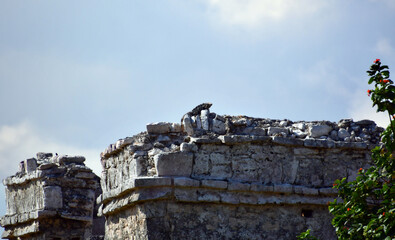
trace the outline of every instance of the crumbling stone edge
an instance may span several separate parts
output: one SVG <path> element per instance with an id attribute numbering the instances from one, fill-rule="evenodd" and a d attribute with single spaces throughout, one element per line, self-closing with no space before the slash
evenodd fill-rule
<path id="1" fill-rule="evenodd" d="M 230 204 L 250 204 L 254 205 L 275 204 L 301 204 L 326 205 L 328 201 L 332 201 L 334 197 L 337 193 L 337 189 L 327 188 L 314 188 L 289 184 L 267 185 L 260 183 L 247 183 L 232 181 L 208 179 L 198 180 L 186 177 L 139 177 L 131 180 L 120 187 L 102 195 L 97 198 L 97 204 L 102 204 L 98 214 L 105 215 L 115 212 L 127 206 L 136 204 L 143 201 L 166 199 L 182 202 L 204 202 Z"/>

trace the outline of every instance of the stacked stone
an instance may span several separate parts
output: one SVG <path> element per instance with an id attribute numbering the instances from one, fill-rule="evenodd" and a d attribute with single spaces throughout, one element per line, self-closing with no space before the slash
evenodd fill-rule
<path id="1" fill-rule="evenodd" d="M 379 142 L 380 133 L 383 131 L 383 128 L 377 126 L 374 121 L 368 120 L 363 120 L 355 122 L 351 119 L 341 119 L 338 123 L 327 121 L 298 121 L 294 122 L 289 120 L 278 120 L 257 118 L 253 118 L 245 116 L 238 116 L 218 115 L 214 113 L 210 113 L 208 109 L 200 113 L 200 115 L 192 117 L 184 117 L 182 121 L 182 127 L 189 136 L 199 136 L 208 134 L 227 135 L 231 134 L 236 135 L 277 136 L 301 139 L 319 139 L 332 141 L 359 142 L 371 143 L 375 144 Z"/>
<path id="2" fill-rule="evenodd" d="M 58 155 L 54 156 L 50 153 L 37 153 L 37 158 L 30 158 L 20 163 L 18 173 L 3 180 L 3 183 L 6 187 L 6 198 L 7 208 L 6 215 L 1 218 L 0 223 L 5 229 L 1 238 L 12 239 L 87 239 L 93 235 L 92 229 L 95 200 L 100 191 L 99 179 L 89 168 L 84 165 L 85 158 L 81 156 Z"/>
<path id="3" fill-rule="evenodd" d="M 117 153 L 127 146 L 139 141 L 137 138 L 150 138 L 147 141 L 155 142 L 158 136 L 158 143 L 171 143 L 171 139 L 177 138 L 176 145 L 181 142 L 188 141 L 189 137 L 196 138 L 215 138 L 222 135 L 229 136 L 241 135 L 244 136 L 260 136 L 281 137 L 289 139 L 305 140 L 323 140 L 316 143 L 308 141 L 306 145 L 313 144 L 345 148 L 364 148 L 368 146 L 375 146 L 380 143 L 380 135 L 384 129 L 376 125 L 375 121 L 367 120 L 362 120 L 355 122 L 351 119 L 342 119 L 338 123 L 327 121 L 302 121 L 280 120 L 259 118 L 255 118 L 244 116 L 237 116 L 219 115 L 212 113 L 208 110 L 202 110 L 200 115 L 196 116 L 185 115 L 182 119 L 181 125 L 177 123 L 160 122 L 148 124 L 147 131 L 133 137 L 128 137 L 119 140 L 115 143 L 110 145 L 101 155 L 102 159 Z M 145 145 L 146 148 L 150 146 Z M 140 142 L 140 145 L 144 144 Z"/>
<path id="4" fill-rule="evenodd" d="M 276 120 L 238 116 L 218 115 L 209 111 L 210 104 L 202 104 L 183 116 L 181 124 L 164 122 L 147 124 L 147 131 L 134 136 L 119 140 L 107 148 L 101 155 L 103 170 L 101 182 L 104 193 L 96 201 L 101 205 L 99 212 L 106 216 L 106 239 L 152 238 L 157 239 L 181 239 L 186 238 L 201 239 L 228 238 L 233 239 L 291 239 L 309 226 L 317 236 L 323 239 L 337 239 L 330 223 L 331 217 L 327 210 L 327 203 L 337 195 L 332 186 L 334 180 L 345 177 L 349 180 L 355 179 L 359 168 L 366 168 L 371 164 L 370 150 L 379 143 L 379 136 L 383 129 L 379 127 L 372 121 L 366 120 L 355 122 L 350 119 L 341 120 L 337 123 L 325 121 L 304 121 Z"/>

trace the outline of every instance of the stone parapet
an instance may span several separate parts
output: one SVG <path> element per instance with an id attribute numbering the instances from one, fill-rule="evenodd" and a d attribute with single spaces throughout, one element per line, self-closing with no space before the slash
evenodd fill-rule
<path id="1" fill-rule="evenodd" d="M 347 142 L 319 139 L 300 139 L 272 136 L 236 135 L 230 135 L 191 137 L 180 134 L 172 136 L 175 142 L 168 140 L 166 145 L 156 139 L 160 137 L 147 133 L 143 133 L 137 136 L 144 142 L 138 141 L 102 158 L 102 163 L 105 170 L 102 176 L 102 187 L 106 193 L 124 187 L 129 180 L 139 177 L 166 176 L 177 176 L 192 177 L 198 179 L 221 179 L 252 182 L 261 181 L 266 184 L 294 184 L 318 187 L 330 187 L 336 179 L 344 177 L 354 178 L 359 167 L 369 167 L 370 151 L 376 144 L 364 142 Z"/>
<path id="2" fill-rule="evenodd" d="M 0 219 L 0 223 L 5 229 L 1 238 L 14 239 L 88 239 L 92 236 L 92 227 L 94 219 L 94 214 L 95 198 L 102 192 L 96 190 L 101 188 L 99 184 L 100 179 L 87 167 L 84 164 L 85 158 L 81 156 L 70 156 L 64 155 L 60 156 L 47 153 L 38 153 L 36 158 L 30 158 L 20 163 L 20 168 L 18 173 L 3 180 L 3 183 L 6 187 L 6 198 L 7 208 L 6 215 Z"/>
<path id="3" fill-rule="evenodd" d="M 325 121 L 304 121 L 276 120 L 238 116 L 218 115 L 209 111 L 210 104 L 202 104 L 183 116 L 181 124 L 161 122 L 148 124 L 147 131 L 134 136 L 119 140 L 107 148 L 101 155 L 101 161 L 103 168 L 101 182 L 103 193 L 96 201 L 101 204 L 100 211 L 106 218 L 106 239 L 156 238 L 160 236 L 166 239 L 181 239 L 189 231 L 199 230 L 191 239 L 209 239 L 215 237 L 234 239 L 244 236 L 239 227 L 224 220 L 212 225 L 208 222 L 203 222 L 198 226 L 187 225 L 189 218 L 218 218 L 216 213 L 229 217 L 236 214 L 241 222 L 248 221 L 250 213 L 239 210 L 244 208 L 255 209 L 261 219 L 257 219 L 256 228 L 245 228 L 244 235 L 254 239 L 271 239 L 262 236 L 273 236 L 273 239 L 291 239 L 310 226 L 314 233 L 324 239 L 335 239 L 334 231 L 330 225 L 331 216 L 327 212 L 327 202 L 336 198 L 336 191 L 331 187 L 335 180 L 345 177 L 349 180 L 355 179 L 359 168 L 367 168 L 371 165 L 370 150 L 379 144 L 379 135 L 383 129 L 376 126 L 374 122 L 367 120 L 355 122 L 350 119 L 341 120 L 337 123 Z M 270 218 L 269 214 L 279 214 L 277 221 L 287 221 L 284 217 L 292 218 L 298 228 L 285 230 L 278 224 L 269 231 L 263 230 L 267 224 L 262 219 Z M 168 215 L 152 214 L 152 212 L 161 211 L 162 207 L 166 209 Z M 326 221 L 323 228 L 313 224 L 311 217 L 316 222 Z M 228 225 L 225 230 L 219 230 L 226 221 Z M 124 238 L 116 238 L 116 232 Z M 128 217 L 129 212 L 136 215 Z"/>

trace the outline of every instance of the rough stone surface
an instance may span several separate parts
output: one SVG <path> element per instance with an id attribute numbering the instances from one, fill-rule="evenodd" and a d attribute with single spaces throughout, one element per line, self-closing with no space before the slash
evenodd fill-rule
<path id="1" fill-rule="evenodd" d="M 182 125 L 185 132 L 189 135 L 193 135 L 194 133 L 194 129 L 192 124 L 192 120 L 190 116 L 188 115 L 184 115 L 183 119 L 182 120 Z"/>
<path id="2" fill-rule="evenodd" d="M 200 117 L 201 119 L 201 126 L 205 131 L 209 130 L 210 123 L 209 122 L 209 114 L 210 114 L 209 110 L 202 110 L 201 113 Z"/>
<path id="3" fill-rule="evenodd" d="M 331 218 L 326 206 L 308 205 L 283 205 L 277 206 L 270 204 L 259 205 L 237 204 L 230 204 L 221 205 L 210 203 L 202 203 L 198 204 L 190 203 L 180 203 L 169 201 L 163 201 L 161 202 L 148 202 L 139 204 L 108 217 L 106 227 L 106 239 L 113 239 L 117 240 L 130 239 L 266 239 L 270 240 L 287 239 L 296 239 L 297 234 L 308 228 L 312 229 L 312 234 L 322 239 L 337 239 L 331 225 L 327 220 Z M 302 217 L 302 211 L 312 211 L 312 217 Z"/>
<path id="4" fill-rule="evenodd" d="M 226 133 L 226 129 L 225 122 L 217 118 L 213 119 L 213 132 L 214 132 L 218 134 L 224 134 Z"/>
<path id="5" fill-rule="evenodd" d="M 268 130 L 268 135 L 272 136 L 276 134 L 285 134 L 285 137 L 288 133 L 288 129 L 283 127 L 269 127 Z"/>
<path id="6" fill-rule="evenodd" d="M 102 213 L 106 218 L 106 239 L 284 239 L 292 239 L 303 230 L 311 228 L 314 235 L 324 239 L 336 239 L 326 204 L 336 198 L 336 191 L 331 188 L 334 181 L 345 176 L 350 180 L 354 179 L 359 168 L 367 168 L 371 162 L 369 149 L 379 144 L 379 136 L 382 130 L 370 121 L 354 122 L 350 119 L 342 120 L 337 123 L 325 121 L 297 122 L 238 116 L 219 115 L 209 111 L 210 104 L 204 107 L 198 107 L 184 115 L 181 121 L 182 132 L 142 133 L 133 137 L 129 144 L 118 148 L 113 144 L 102 153 L 103 173 L 101 181 L 104 196 L 99 200 L 102 205 Z M 143 180 L 147 183 L 139 187 L 135 184 L 137 180 Z"/>
<path id="7" fill-rule="evenodd" d="M 350 137 L 351 135 L 346 129 L 342 128 L 340 128 L 338 132 L 338 137 L 343 140 L 347 137 Z"/>
<path id="8" fill-rule="evenodd" d="M 24 164 L 25 163 L 24 169 L 28 172 L 35 171 L 37 167 L 37 160 L 35 158 L 32 158 L 25 160 Z"/>
<path id="9" fill-rule="evenodd" d="M 14 239 L 89 239 L 92 237 L 101 237 L 96 234 L 104 235 L 104 231 L 100 230 L 104 228 L 103 220 L 94 216 L 96 198 L 101 192 L 99 183 L 99 179 L 90 169 L 85 166 L 83 162 L 86 158 L 79 156 L 69 156 L 65 155 L 60 157 L 47 153 L 37 153 L 37 159 L 32 158 L 24 161 L 25 167 L 21 169 L 16 175 L 6 178 L 3 182 L 6 187 L 6 198 L 7 208 L 6 215 L 0 219 L 0 223 L 5 229 L 1 238 Z M 100 221 L 103 227 L 92 232 L 92 226 L 98 224 Z"/>
<path id="10" fill-rule="evenodd" d="M 164 122 L 156 122 L 158 123 L 153 123 L 147 124 L 147 131 L 148 133 L 157 134 L 161 134 L 170 132 L 172 128 L 172 123 Z"/>
<path id="11" fill-rule="evenodd" d="M 192 171 L 193 155 L 188 153 L 182 152 L 177 152 L 173 153 L 165 153 L 156 155 L 154 159 L 156 168 L 156 172 L 158 176 L 190 176 Z"/>
<path id="12" fill-rule="evenodd" d="M 328 135 L 332 130 L 332 127 L 327 125 L 312 125 L 310 129 L 310 136 L 314 138 Z"/>

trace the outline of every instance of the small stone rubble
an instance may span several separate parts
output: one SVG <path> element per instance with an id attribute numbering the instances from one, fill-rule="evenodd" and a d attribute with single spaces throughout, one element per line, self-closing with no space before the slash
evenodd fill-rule
<path id="1" fill-rule="evenodd" d="M 3 180 L 3 183 L 6 187 L 6 192 L 7 210 L 6 215 L 1 218 L 0 223 L 5 229 L 1 238 L 16 239 L 88 239 L 92 237 L 100 238 L 100 234 L 104 235 L 103 222 L 100 232 L 92 232 L 92 226 L 104 221 L 94 216 L 95 200 L 101 192 L 99 183 L 100 179 L 89 168 L 84 165 L 85 158 L 81 156 L 55 155 L 51 153 L 45 153 L 39 152 L 36 158 L 31 158 L 24 161 L 19 164 L 19 171 L 14 175 Z"/>
<path id="2" fill-rule="evenodd" d="M 211 104 L 202 104 L 183 116 L 181 123 L 158 122 L 148 124 L 146 132 L 122 139 L 111 145 L 100 155 L 103 168 L 101 182 L 103 193 L 96 201 L 100 205 L 99 214 L 106 216 L 106 239 L 121 239 L 131 235 L 137 238 L 165 238 L 180 239 L 187 234 L 201 238 L 248 238 L 263 239 L 265 235 L 280 239 L 295 238 L 297 233 L 305 229 L 308 222 L 316 236 L 325 239 L 335 239 L 335 235 L 330 223 L 331 214 L 326 214 L 326 203 L 337 195 L 332 186 L 334 180 L 345 177 L 349 180 L 354 180 L 360 167 L 366 168 L 371 164 L 370 150 L 380 143 L 380 133 L 384 130 L 368 119 L 355 122 L 351 119 L 343 119 L 337 123 L 326 121 L 296 121 L 221 115 L 210 112 Z M 238 215 L 239 223 L 245 222 L 243 230 L 229 222 L 210 223 L 208 219 L 217 219 L 216 211 L 224 216 Z M 262 217 L 256 220 L 257 228 L 249 227 L 250 220 L 247 213 L 241 214 L 238 209 L 248 207 Z M 277 220 L 296 227 L 293 228 L 266 225 L 276 220 L 266 221 L 268 211 L 277 214 Z M 315 212 L 313 219 L 305 219 L 299 215 L 291 215 L 306 210 Z M 204 214 L 209 222 L 191 223 L 189 219 L 200 219 Z M 288 211 L 276 206 L 292 206 Z M 127 212 L 135 214 L 133 218 L 126 216 Z M 145 222 L 145 226 L 151 226 L 150 230 L 144 228 L 141 222 Z M 222 233 L 218 232 L 222 225 L 225 229 Z M 269 227 L 264 231 L 256 231 L 264 227 Z M 160 215 L 163 210 L 166 214 Z"/>
<path id="3" fill-rule="evenodd" d="M 277 137 L 287 138 L 289 143 L 298 143 L 294 140 L 319 140 L 318 142 L 308 141 L 304 146 L 313 147 L 328 146 L 344 148 L 364 148 L 368 146 L 376 146 L 380 141 L 380 135 L 384 129 L 376 125 L 374 121 L 368 120 L 362 120 L 354 122 L 352 119 L 342 119 L 338 123 L 327 121 L 303 121 L 279 120 L 241 116 L 219 115 L 215 113 L 210 113 L 209 108 L 212 104 L 201 104 L 205 109 L 198 111 L 200 115 L 191 115 L 192 111 L 184 115 L 181 124 L 165 122 L 160 122 L 147 124 L 147 132 L 143 133 L 134 137 L 129 137 L 119 140 L 115 143 L 110 145 L 101 155 L 102 158 L 118 152 L 123 148 L 138 142 L 142 138 L 148 138 L 142 141 L 154 142 L 159 146 L 163 146 L 164 151 L 168 151 L 172 148 L 171 144 L 176 144 L 175 149 L 183 142 L 196 141 L 204 141 L 201 139 L 223 139 L 222 135 L 227 136 L 246 136 L 255 137 L 268 136 L 274 139 Z M 145 144 L 140 142 L 138 145 L 142 146 Z M 172 138 L 177 140 L 173 143 Z M 144 147 L 150 148 L 149 144 Z M 170 142 L 170 146 L 165 144 Z"/>

